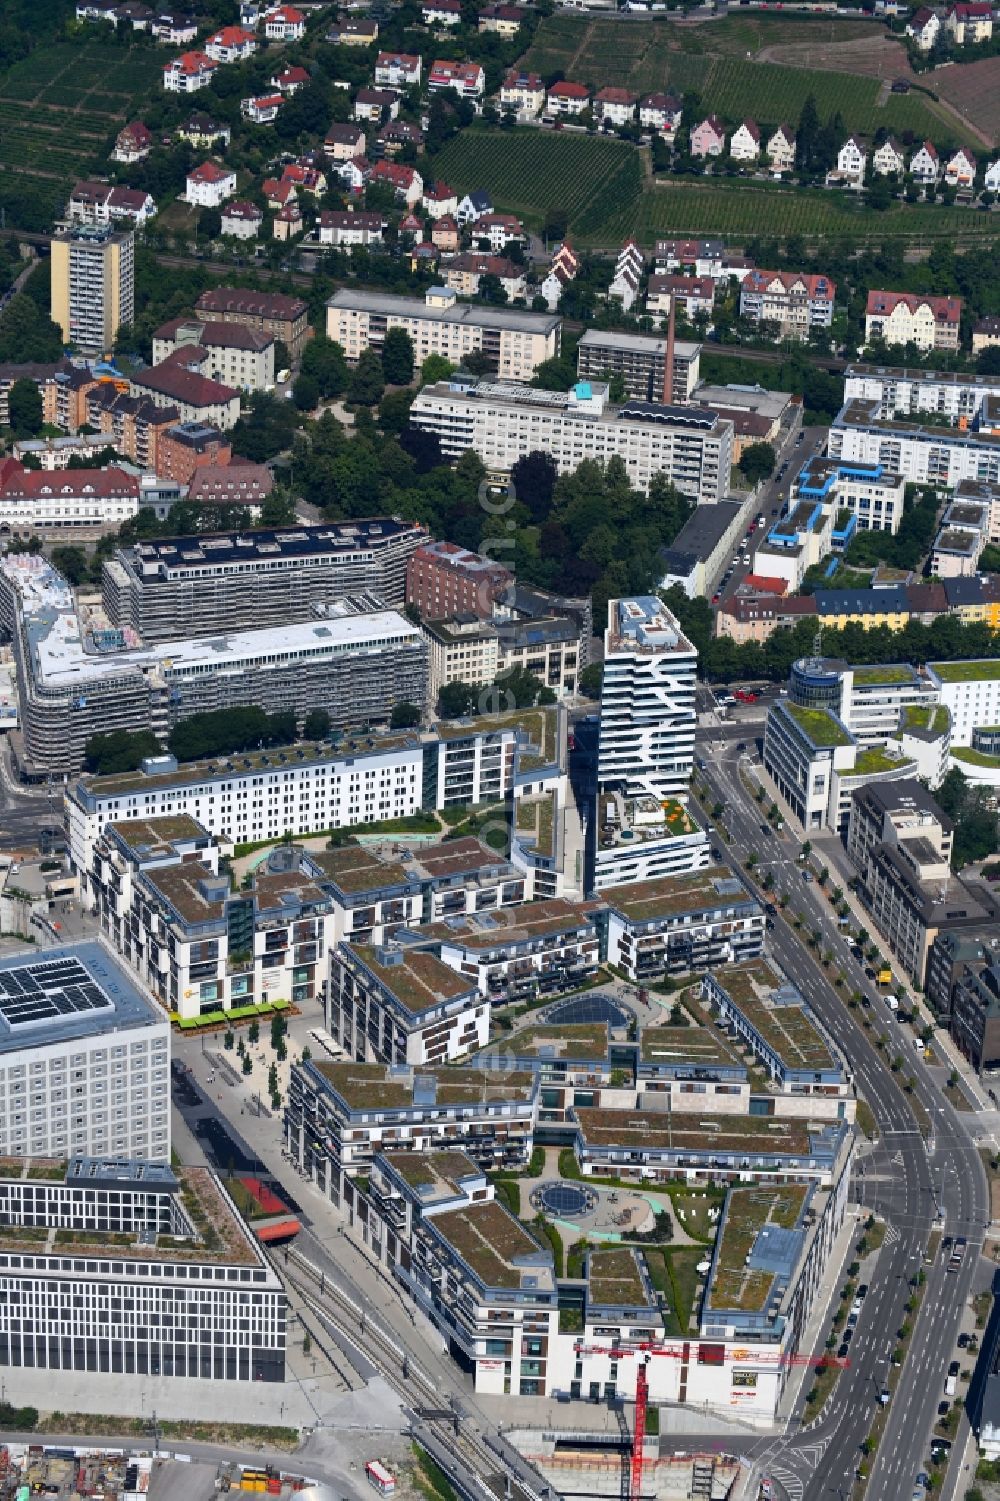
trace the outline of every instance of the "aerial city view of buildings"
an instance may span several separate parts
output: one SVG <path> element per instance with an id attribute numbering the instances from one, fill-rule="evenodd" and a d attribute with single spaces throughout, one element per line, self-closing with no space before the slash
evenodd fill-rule
<path id="1" fill-rule="evenodd" d="M 162 11 L 128 0 L 12 2 L 0 34 L 0 1501 L 32 1495 L 203 1498 L 231 1489 L 310 1499 L 618 1496 L 623 1501 L 984 1501 L 1000 1482 L 1000 1152 L 1000 233 L 1000 43 L 992 8 L 619 2 L 186 3 Z"/>

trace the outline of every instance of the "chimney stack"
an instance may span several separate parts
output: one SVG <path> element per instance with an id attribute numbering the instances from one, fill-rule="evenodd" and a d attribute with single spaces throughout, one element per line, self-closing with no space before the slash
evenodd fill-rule
<path id="1" fill-rule="evenodd" d="M 663 404 L 668 405 L 673 403 L 674 353 L 675 341 L 675 293 L 671 290 L 665 357 L 663 393 Z"/>

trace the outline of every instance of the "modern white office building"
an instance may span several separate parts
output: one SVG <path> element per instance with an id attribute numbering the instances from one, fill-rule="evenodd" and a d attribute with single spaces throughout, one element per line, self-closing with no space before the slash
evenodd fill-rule
<path id="1" fill-rule="evenodd" d="M 845 373 L 844 398 L 846 404 L 859 400 L 879 403 L 879 417 L 884 420 L 916 418 L 925 413 L 946 418 L 957 425 L 963 417 L 970 424 L 987 396 L 1000 396 L 1000 376 L 960 372 L 950 373 L 860 364 L 848 368 Z"/>
<path id="2" fill-rule="evenodd" d="M 530 381 L 539 365 L 560 353 L 561 319 L 553 314 L 459 302 L 453 289 L 432 286 L 422 301 L 361 288 L 340 288 L 327 303 L 326 333 L 342 346 L 349 361 L 354 363 L 367 348 L 380 349 L 389 328 L 401 328 L 411 336 L 417 367 L 431 354 L 439 354 L 458 366 L 470 352 L 481 352 L 492 358 L 501 379 Z"/>
<path id="3" fill-rule="evenodd" d="M 438 724 L 432 731 L 342 737 L 336 746 L 300 744 L 181 764 L 169 755 L 148 758 L 137 772 L 81 777 L 67 785 L 63 806 L 71 861 L 86 901 L 94 846 L 107 824 L 174 816 L 191 816 L 216 839 L 246 844 L 410 816 L 422 807 L 439 809 L 473 803 L 499 803 L 508 795 L 512 784 L 515 744 L 551 757 L 555 738 L 555 710 L 535 709 Z"/>
<path id="4" fill-rule="evenodd" d="M 169 1020 L 101 943 L 86 942 L 43 952 L 19 952 L 0 959 L 0 1157 L 62 1157 L 79 1154 L 168 1161 L 170 1154 Z"/>
<path id="5" fill-rule="evenodd" d="M 586 459 L 606 463 L 613 457 L 621 457 L 633 485 L 645 491 L 658 473 L 700 504 L 723 501 L 728 492 L 734 437 L 733 422 L 697 406 L 669 406 L 637 399 L 612 405 L 606 384 L 580 382 L 568 392 L 554 392 L 508 382 L 496 382 L 459 376 L 422 388 L 411 407 L 410 422 L 437 435 L 444 455 L 453 459 L 473 450 L 491 474 L 507 475 L 518 459 L 536 450 L 551 454 L 561 474 L 573 471 Z"/>
<path id="6" fill-rule="evenodd" d="M 880 465 L 909 482 L 953 490 L 964 481 L 983 481 L 993 484 L 1000 484 L 1000 438 L 988 431 L 924 425 L 917 421 L 887 420 L 880 415 L 880 403 L 876 400 L 855 399 L 844 406 L 830 428 L 828 450 L 831 458 Z"/>
<path id="7" fill-rule="evenodd" d="M 696 714 L 697 650 L 682 633 L 678 622 L 655 596 L 641 596 L 609 600 L 601 710 L 598 779 L 603 788 L 614 785 L 630 797 L 650 797 L 659 801 L 686 796 L 693 763 Z"/>
<path id="8" fill-rule="evenodd" d="M 1000 662 L 994 659 L 976 661 L 928 663 L 928 677 L 936 689 L 939 701 L 947 707 L 951 716 L 951 744 L 957 747 L 975 746 L 977 730 L 995 731 L 1000 722 Z"/>
<path id="9" fill-rule="evenodd" d="M 61 1177 L 51 1160 L 25 1178 L 0 1167 L 0 1361 L 8 1390 L 16 1390 L 16 1368 L 49 1371 L 53 1401 L 69 1401 L 81 1379 L 97 1390 L 103 1376 L 186 1377 L 239 1382 L 283 1382 L 285 1370 L 286 1294 L 221 1182 L 207 1168 L 187 1167 L 175 1171 L 166 1163 L 74 1154 Z M 60 1373 L 80 1373 L 63 1386 Z"/>
<path id="10" fill-rule="evenodd" d="M 879 464 L 840 461 L 812 455 L 805 463 L 790 487 L 790 506 L 797 499 L 820 504 L 836 513 L 842 510 L 850 511 L 855 525 L 842 527 L 849 541 L 855 529 L 897 532 L 903 514 L 905 487 L 902 477 Z"/>
<path id="11" fill-rule="evenodd" d="M 861 746 L 884 745 L 898 730 L 902 721 L 911 709 L 923 709 L 938 702 L 938 693 L 933 683 L 909 664 L 873 664 L 853 666 L 838 658 L 799 658 L 791 667 L 789 686 L 791 700 L 807 708 L 818 707 L 831 709 Z"/>

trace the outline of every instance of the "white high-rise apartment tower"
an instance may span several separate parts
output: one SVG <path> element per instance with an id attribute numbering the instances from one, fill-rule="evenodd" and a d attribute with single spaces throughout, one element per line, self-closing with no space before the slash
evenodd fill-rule
<path id="1" fill-rule="evenodd" d="M 601 707 L 598 780 L 602 788 L 614 786 L 628 798 L 685 799 L 693 762 L 696 721 L 695 699 L 697 651 L 683 634 L 675 617 L 653 595 L 609 600 Z"/>

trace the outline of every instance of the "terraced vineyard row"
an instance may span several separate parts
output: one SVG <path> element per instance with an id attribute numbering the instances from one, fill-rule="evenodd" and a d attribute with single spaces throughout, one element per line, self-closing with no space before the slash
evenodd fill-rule
<path id="1" fill-rule="evenodd" d="M 478 186 L 487 189 L 497 202 L 537 223 L 549 208 L 564 209 L 573 223 L 583 212 L 606 204 L 613 213 L 624 209 L 624 181 L 631 180 L 633 200 L 638 192 L 641 174 L 639 153 L 623 143 L 591 137 L 527 130 L 514 132 L 470 129 L 453 138 L 435 160 L 436 171 L 461 192 Z"/>
<path id="2" fill-rule="evenodd" d="M 649 186 L 631 203 L 600 219 L 592 211 L 580 217 L 577 239 L 583 244 L 615 246 L 632 234 L 641 243 L 649 245 L 658 237 L 673 234 L 730 236 L 737 241 L 752 235 L 843 237 L 880 242 L 901 237 L 913 242 L 952 241 L 987 237 L 994 232 L 989 217 L 969 210 L 898 204 L 886 212 L 873 212 L 843 193 L 792 191 L 727 182 L 705 186 L 675 183 Z"/>

